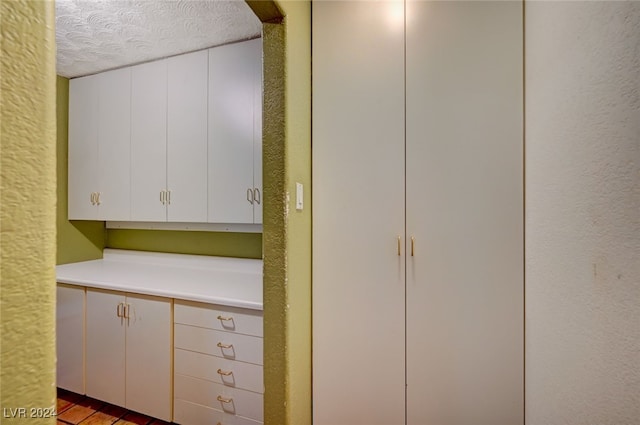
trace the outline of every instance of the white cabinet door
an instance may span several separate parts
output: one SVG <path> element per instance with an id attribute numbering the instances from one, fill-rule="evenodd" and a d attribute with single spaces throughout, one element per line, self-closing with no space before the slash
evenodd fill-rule
<path id="1" fill-rule="evenodd" d="M 118 316 L 118 306 L 126 302 L 124 294 L 119 292 L 91 289 L 87 289 L 86 304 L 86 394 L 91 397 L 121 406 L 125 406 L 125 319 Z"/>
<path id="2" fill-rule="evenodd" d="M 253 47 L 254 51 L 252 56 L 254 60 L 253 66 L 254 70 L 254 102 L 253 109 L 254 123 L 253 127 L 254 131 L 253 160 L 254 210 L 254 224 L 262 224 L 263 199 L 262 190 L 262 127 L 263 87 L 262 41 L 262 38 L 253 42 Z"/>
<path id="3" fill-rule="evenodd" d="M 209 49 L 209 128 L 208 132 L 209 152 L 209 206 L 208 221 L 223 223 L 254 223 L 254 198 L 259 197 L 254 184 L 254 147 L 255 143 L 254 118 L 256 65 L 259 61 L 261 52 L 261 40 L 259 39 Z"/>
<path id="4" fill-rule="evenodd" d="M 80 394 L 85 394 L 84 381 L 84 334 L 85 312 L 85 288 L 58 284 L 57 289 L 56 332 L 57 366 L 57 387 L 58 387 Z"/>
<path id="5" fill-rule="evenodd" d="M 313 164 L 313 363 L 314 425 L 384 425 L 404 423 L 405 402 L 404 333 L 404 276 L 405 252 L 398 249 L 404 235 L 404 33 L 401 22 L 390 21 L 396 2 L 313 2 L 313 6 Z"/>
<path id="6" fill-rule="evenodd" d="M 112 71 L 102 72 L 99 76 L 98 113 L 98 162 L 99 184 L 99 220 L 107 220 L 126 221 L 130 219 L 130 147 L 131 93 L 131 68 L 127 67 Z"/>
<path id="7" fill-rule="evenodd" d="M 407 179 L 407 239 L 414 238 L 414 255 L 407 258 L 407 424 L 467 425 L 472 424 L 513 425 L 523 423 L 523 254 L 522 107 L 523 103 L 522 60 L 522 4 L 518 2 L 433 2 L 411 1 L 407 3 L 406 85 L 407 131 L 406 175 Z"/>
<path id="8" fill-rule="evenodd" d="M 169 196 L 168 221 L 177 222 L 207 222 L 207 118 L 208 54 L 205 50 L 168 58 L 168 100 L 167 127 L 168 159 L 167 175 Z"/>
<path id="9" fill-rule="evenodd" d="M 98 108 L 99 74 L 90 76 L 72 79 L 69 84 L 69 113 L 68 146 L 68 218 L 72 220 L 95 220 L 98 216 L 98 210 L 94 200 L 94 195 L 98 190 L 98 175 L 96 171 L 98 167 Z"/>
<path id="10" fill-rule="evenodd" d="M 170 422 L 172 418 L 172 390 L 171 386 L 172 366 L 172 337 L 171 333 L 172 323 L 172 303 L 170 299 L 150 296 L 128 294 L 127 298 L 126 357 L 126 408 Z"/>
<path id="11" fill-rule="evenodd" d="M 161 60 L 132 67 L 131 129 L 131 221 L 167 221 L 166 202 L 162 192 L 166 190 L 167 148 L 167 60 Z"/>

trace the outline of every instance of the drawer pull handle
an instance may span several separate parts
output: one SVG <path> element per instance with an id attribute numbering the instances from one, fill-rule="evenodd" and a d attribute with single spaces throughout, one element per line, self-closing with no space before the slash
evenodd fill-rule
<path id="1" fill-rule="evenodd" d="M 233 344 L 223 344 L 222 342 L 218 342 L 217 345 L 220 348 L 225 349 L 229 349 L 233 348 Z"/>
<path id="2" fill-rule="evenodd" d="M 217 318 L 218 319 L 222 321 L 233 321 L 233 317 L 227 317 L 220 315 L 218 315 Z"/>
<path id="3" fill-rule="evenodd" d="M 223 403 L 232 403 L 233 399 L 231 398 L 222 398 L 224 397 L 220 396 L 221 395 L 217 396 L 217 400 Z"/>
<path id="4" fill-rule="evenodd" d="M 223 376 L 229 376 L 233 374 L 233 371 L 224 371 L 218 368 L 217 373 Z"/>

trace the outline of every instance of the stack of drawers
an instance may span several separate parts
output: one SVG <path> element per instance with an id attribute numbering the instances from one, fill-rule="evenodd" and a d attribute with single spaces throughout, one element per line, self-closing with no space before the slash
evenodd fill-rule
<path id="1" fill-rule="evenodd" d="M 262 312 L 230 307 L 175 300 L 174 310 L 174 422 L 185 425 L 257 425 L 263 422 L 263 373 Z"/>

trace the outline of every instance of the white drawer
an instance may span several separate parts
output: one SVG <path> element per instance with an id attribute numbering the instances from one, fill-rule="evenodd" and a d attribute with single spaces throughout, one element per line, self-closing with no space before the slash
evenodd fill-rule
<path id="1" fill-rule="evenodd" d="M 223 385 L 200 379 L 177 374 L 174 376 L 174 398 L 188 401 L 205 406 L 217 409 L 230 414 L 244 417 L 258 421 L 263 421 L 263 396 L 260 394 L 244 390 L 227 387 Z"/>
<path id="2" fill-rule="evenodd" d="M 241 362 L 181 349 L 175 348 L 174 369 L 175 373 L 187 376 L 200 378 L 211 381 L 231 387 L 243 389 L 260 393 L 264 393 L 263 376 L 263 367 L 255 364 Z M 230 376 L 224 374 L 231 372 Z"/>
<path id="3" fill-rule="evenodd" d="M 263 363 L 263 345 L 262 338 L 238 334 L 230 332 L 220 331 L 185 325 L 175 324 L 174 335 L 174 347 L 230 359 L 262 365 Z"/>
<path id="4" fill-rule="evenodd" d="M 262 337 L 263 335 L 263 327 L 262 312 L 258 311 L 231 307 L 176 300 L 174 308 L 174 322 L 177 323 L 233 332 Z"/>
<path id="5" fill-rule="evenodd" d="M 174 418 L 173 422 L 183 425 L 258 425 L 263 423 L 257 421 L 225 413 L 218 410 L 183 400 L 174 399 Z"/>

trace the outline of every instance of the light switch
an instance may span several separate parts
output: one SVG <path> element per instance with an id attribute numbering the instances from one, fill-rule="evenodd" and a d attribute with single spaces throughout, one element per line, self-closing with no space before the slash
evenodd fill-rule
<path id="1" fill-rule="evenodd" d="M 303 184 L 299 183 L 296 182 L 296 210 L 300 211 L 303 210 Z"/>

